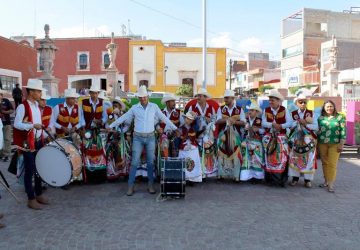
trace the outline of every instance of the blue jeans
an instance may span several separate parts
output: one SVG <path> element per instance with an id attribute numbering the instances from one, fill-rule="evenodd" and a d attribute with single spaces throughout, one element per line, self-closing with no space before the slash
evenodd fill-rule
<path id="1" fill-rule="evenodd" d="M 129 186 L 133 186 L 135 181 L 136 174 L 137 168 L 140 165 L 141 161 L 141 155 L 144 147 L 145 147 L 146 153 L 147 170 L 148 180 L 150 184 L 153 184 L 154 180 L 154 170 L 155 148 L 155 136 L 153 135 L 148 137 L 144 137 L 136 135 L 135 134 L 133 138 L 132 149 L 132 157 L 130 173 L 128 183 Z"/>

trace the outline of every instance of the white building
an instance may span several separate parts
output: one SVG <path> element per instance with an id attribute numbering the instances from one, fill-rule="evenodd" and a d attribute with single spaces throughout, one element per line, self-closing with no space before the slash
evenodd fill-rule
<path id="1" fill-rule="evenodd" d="M 325 10 L 311 9 L 305 8 L 282 20 L 281 41 L 282 56 L 281 63 L 281 79 L 282 87 L 286 88 L 301 85 L 306 85 L 319 86 L 320 78 L 320 71 L 319 66 L 321 50 L 321 43 L 330 40 L 333 34 L 339 39 L 350 40 L 360 40 L 360 15 L 352 11 L 344 12 L 336 12 Z"/>

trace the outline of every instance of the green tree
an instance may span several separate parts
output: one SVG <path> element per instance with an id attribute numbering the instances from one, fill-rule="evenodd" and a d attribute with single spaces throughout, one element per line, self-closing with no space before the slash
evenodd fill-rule
<path id="1" fill-rule="evenodd" d="M 274 87 L 273 86 L 261 85 L 258 89 L 261 94 L 265 93 L 266 90 L 274 89 Z"/>
<path id="2" fill-rule="evenodd" d="M 191 85 L 185 84 L 183 85 L 182 85 L 176 90 L 175 94 L 179 96 L 181 96 L 192 97 L 193 95 L 193 87 Z"/>
<path id="3" fill-rule="evenodd" d="M 303 86 L 292 86 L 294 87 L 289 87 L 289 91 L 291 94 L 295 94 L 299 89 L 303 88 Z"/>

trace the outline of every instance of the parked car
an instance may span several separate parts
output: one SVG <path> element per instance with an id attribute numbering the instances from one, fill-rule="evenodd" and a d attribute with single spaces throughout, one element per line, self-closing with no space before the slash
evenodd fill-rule
<path id="1" fill-rule="evenodd" d="M 149 97 L 154 98 L 163 98 L 165 96 L 171 95 L 171 93 L 163 92 L 150 92 Z"/>

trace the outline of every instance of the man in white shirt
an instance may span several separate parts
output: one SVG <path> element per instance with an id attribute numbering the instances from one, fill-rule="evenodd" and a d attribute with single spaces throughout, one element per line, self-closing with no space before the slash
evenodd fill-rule
<path id="1" fill-rule="evenodd" d="M 41 178 L 36 173 L 35 159 L 37 150 L 41 148 L 42 144 L 42 121 L 41 112 L 37 101 L 40 100 L 43 89 L 41 80 L 35 79 L 29 79 L 26 87 L 27 95 L 27 99 L 17 107 L 14 125 L 13 138 L 14 136 L 14 143 L 22 153 L 24 157 L 24 184 L 28 199 L 28 207 L 32 209 L 38 210 L 42 209 L 41 204 L 47 205 L 49 202 L 42 194 Z M 33 177 L 35 185 L 33 189 Z"/>
<path id="2" fill-rule="evenodd" d="M 302 94 L 300 94 L 294 99 L 294 103 L 297 105 L 298 109 L 290 113 L 293 120 L 292 131 L 289 139 L 290 143 L 289 168 L 289 177 L 292 177 L 291 186 L 297 185 L 300 177 L 302 174 L 304 177 L 304 183 L 305 187 L 310 188 L 312 187 L 312 181 L 314 177 L 316 166 L 316 148 L 318 124 L 316 114 L 311 110 L 307 109 L 308 98 Z M 304 133 L 303 140 L 297 140 L 298 133 Z"/>
<path id="3" fill-rule="evenodd" d="M 216 116 L 216 112 L 214 107 L 207 102 L 207 99 L 210 98 L 210 95 L 205 88 L 200 88 L 195 96 L 197 98 L 197 102 L 189 107 L 188 112 L 191 111 L 195 112 L 197 115 L 198 126 L 197 130 L 202 130 L 211 122 L 212 118 Z"/>
<path id="4" fill-rule="evenodd" d="M 80 128 L 79 115 L 79 108 L 77 104 L 77 100 L 80 95 L 76 93 L 76 89 L 66 89 L 64 93 L 65 97 L 65 102 L 57 105 L 53 108 L 52 123 L 56 130 L 56 135 L 60 138 L 66 135 L 73 133 Z"/>
<path id="5" fill-rule="evenodd" d="M 134 119 L 134 129 L 132 149 L 132 157 L 131 168 L 128 183 L 128 190 L 127 195 L 130 196 L 134 194 L 134 186 L 136 171 L 140 163 L 140 158 L 144 147 L 146 150 L 146 156 L 148 176 L 149 183 L 148 184 L 148 192 L 155 195 L 156 191 L 153 185 L 154 181 L 153 170 L 154 172 L 155 144 L 155 138 L 154 129 L 155 119 L 161 120 L 173 130 L 177 130 L 177 127 L 164 115 L 156 104 L 149 102 L 148 93 L 145 85 L 139 87 L 137 95 L 139 99 L 140 103 L 133 106 L 129 111 L 112 123 L 109 127 L 111 129 L 125 122 L 130 123 Z"/>
<path id="6" fill-rule="evenodd" d="M 287 109 L 283 106 L 281 104 L 284 98 L 276 89 L 272 89 L 269 94 L 269 107 L 265 108 L 262 118 L 262 126 L 265 130 L 265 134 L 263 138 L 263 143 L 265 150 L 265 182 L 271 185 L 276 184 L 285 187 L 285 182 L 287 181 L 288 159 L 289 153 L 288 138 L 286 134 L 286 129 L 292 127 L 292 119 Z"/>
<path id="7" fill-rule="evenodd" d="M 86 129 L 90 129 L 96 127 L 100 128 L 101 127 L 106 124 L 107 119 L 107 115 L 103 100 L 99 98 L 100 88 L 99 88 L 94 85 L 93 84 L 89 90 L 90 98 L 86 98 L 82 100 L 82 104 L 79 108 L 80 120 L 80 126 L 85 128 Z"/>
<path id="8" fill-rule="evenodd" d="M 241 154 L 238 154 L 240 146 L 232 143 L 234 139 L 229 135 L 232 134 L 225 131 L 230 131 L 233 129 L 238 132 L 238 137 L 240 140 L 240 127 L 245 125 L 246 121 L 244 112 L 242 108 L 236 105 L 235 94 L 233 90 L 225 90 L 224 96 L 224 100 L 225 104 L 221 106 L 218 110 L 217 115 L 217 119 L 216 123 L 219 134 L 220 142 L 219 140 L 218 163 L 218 178 L 222 178 L 224 177 L 231 178 L 238 182 L 240 181 L 240 167 L 242 159 Z M 228 145 L 234 145 L 231 147 Z"/>
<path id="9" fill-rule="evenodd" d="M 42 124 L 44 129 L 43 132 L 44 132 L 42 136 L 43 136 L 44 140 L 45 143 L 49 142 L 48 132 L 49 133 L 52 135 L 53 135 L 53 125 L 51 122 L 52 113 L 52 109 L 50 106 L 46 105 L 47 100 L 51 99 L 51 97 L 46 94 L 46 91 L 42 91 L 42 94 L 40 99 L 38 102 L 42 117 Z"/>

